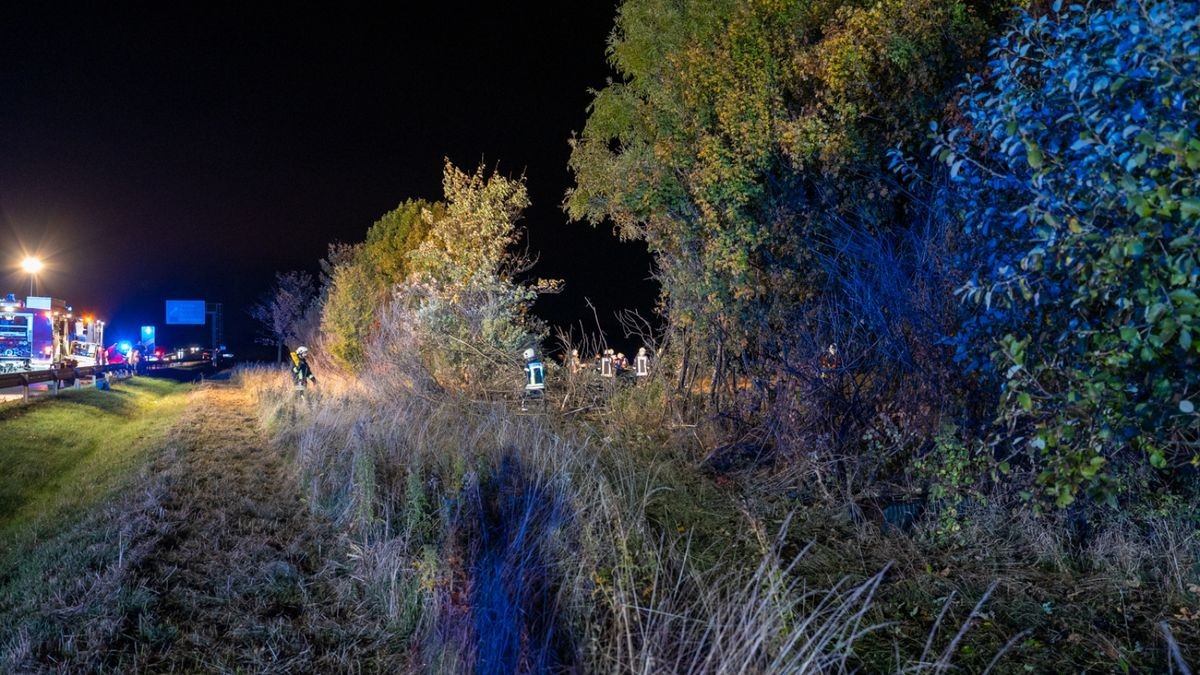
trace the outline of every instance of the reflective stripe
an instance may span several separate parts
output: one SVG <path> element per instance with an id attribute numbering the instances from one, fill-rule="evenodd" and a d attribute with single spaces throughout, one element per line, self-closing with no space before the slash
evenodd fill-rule
<path id="1" fill-rule="evenodd" d="M 525 371 L 527 375 L 527 380 L 526 389 L 544 389 L 544 368 L 542 363 L 538 361 L 532 361 L 525 366 Z"/>

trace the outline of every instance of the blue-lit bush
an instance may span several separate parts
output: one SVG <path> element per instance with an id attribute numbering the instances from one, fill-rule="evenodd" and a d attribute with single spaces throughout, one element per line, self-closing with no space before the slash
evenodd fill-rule
<path id="1" fill-rule="evenodd" d="M 1194 402 L 1200 403 L 1200 302 L 1197 298 L 1200 213 L 1200 27 L 1197 2 L 1119 0 L 1094 7 L 1056 6 L 1044 16 L 1025 15 L 996 43 L 985 73 L 968 81 L 961 102 L 962 119 L 941 135 L 935 151 L 949 168 L 971 255 L 963 263 L 970 280 L 961 290 L 971 307 L 961 339 L 960 355 L 988 369 L 1003 383 L 1000 423 L 1013 452 L 1030 457 L 1037 469 L 1036 493 L 1065 507 L 1083 493 L 1112 503 L 1130 477 L 1139 475 L 1179 481 L 1197 461 L 1197 418 Z"/>

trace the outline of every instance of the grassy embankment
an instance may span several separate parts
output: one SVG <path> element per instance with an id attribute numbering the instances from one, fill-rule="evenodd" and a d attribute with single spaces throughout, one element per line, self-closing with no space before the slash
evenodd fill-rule
<path id="1" fill-rule="evenodd" d="M 130 544 L 131 524 L 105 515 L 126 489 L 135 485 L 141 470 L 163 446 L 168 429 L 186 408 L 190 387 L 161 380 L 140 378 L 116 384 L 111 392 L 89 389 L 65 392 L 55 399 L 0 408 L 0 655 L 0 669 L 21 661 L 30 650 L 50 639 L 69 646 L 71 627 L 104 598 L 106 576 L 125 555 Z"/>
<path id="2" fill-rule="evenodd" d="M 1189 662 L 1194 658 L 1196 619 L 1193 613 L 1200 542 L 1186 518 L 1168 514 L 1104 524 L 1085 544 L 1070 543 L 1058 518 L 1015 517 L 1003 508 L 982 507 L 952 544 L 938 540 L 929 521 L 907 533 L 885 532 L 872 522 L 856 523 L 842 506 L 809 501 L 762 472 L 714 476 L 699 470 L 700 458 L 641 389 L 613 400 L 605 417 L 516 416 L 511 409 L 403 388 L 384 376 L 342 381 L 331 375 L 301 403 L 277 374 L 243 374 L 280 444 L 296 452 L 300 478 L 310 502 L 358 542 L 350 564 L 364 599 L 387 621 L 394 637 L 410 646 L 419 670 L 530 670 L 575 666 L 586 672 L 766 672 L 795 671 L 942 672 L 952 665 L 974 672 L 1156 671 L 1168 668 L 1167 624 Z"/>

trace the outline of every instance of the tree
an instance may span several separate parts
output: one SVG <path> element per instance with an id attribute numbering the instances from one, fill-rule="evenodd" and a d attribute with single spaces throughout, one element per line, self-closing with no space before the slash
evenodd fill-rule
<path id="1" fill-rule="evenodd" d="M 327 350 L 343 365 L 352 369 L 361 366 L 366 357 L 365 345 L 376 327 L 379 308 L 386 302 L 395 285 L 405 280 L 410 272 L 409 254 L 418 248 L 428 235 L 430 224 L 444 214 L 444 205 L 411 198 L 385 214 L 368 229 L 365 242 L 354 246 L 331 247 L 331 256 L 338 258 L 324 274 L 327 278 L 324 284 L 326 295 L 321 308 L 321 328 L 328 341 Z"/>
<path id="2" fill-rule="evenodd" d="M 271 290 L 260 299 L 250 310 L 250 315 L 259 322 L 262 331 L 261 344 L 277 345 L 277 361 L 282 360 L 282 349 L 284 344 L 291 341 L 297 337 L 297 329 L 304 317 L 305 313 L 316 293 L 314 279 L 311 273 L 300 271 L 291 271 L 276 274 L 275 280 Z"/>
<path id="3" fill-rule="evenodd" d="M 610 61 L 621 78 L 595 93 L 586 127 L 573 143 L 570 165 L 577 183 L 565 200 L 570 216 L 597 223 L 611 218 L 623 238 L 645 240 L 656 259 L 664 309 L 676 334 L 691 337 L 676 343 L 696 345 L 696 353 L 683 361 L 711 367 L 713 388 L 737 388 L 727 374 L 768 375 L 787 348 L 786 340 L 814 322 L 805 306 L 825 290 L 830 279 L 824 263 L 837 257 L 838 237 L 885 232 L 904 217 L 904 201 L 882 167 L 886 148 L 914 137 L 942 107 L 951 88 L 987 34 L 990 5 L 977 11 L 961 0 L 887 0 L 867 5 L 836 0 L 808 3 L 759 0 L 626 0 L 620 7 L 610 46 Z"/>
<path id="4" fill-rule="evenodd" d="M 1194 403 L 1200 383 L 1200 264 L 1200 4 L 1167 0 L 1118 0 L 1098 7 L 1060 6 L 1041 16 L 1026 14 L 995 45 L 986 75 L 971 78 L 962 97 L 962 120 L 942 136 L 937 151 L 956 181 L 955 200 L 972 253 L 961 262 L 971 280 L 960 290 L 976 304 L 961 336 L 961 354 L 994 373 L 1002 389 L 1000 445 L 1015 443 L 1036 468 L 1036 494 L 1065 507 L 1082 494 L 1112 502 L 1120 491 L 1121 480 L 1146 469 L 1161 476 L 1200 460 L 1195 450 L 1200 429 Z"/>
<path id="5" fill-rule="evenodd" d="M 414 325 L 423 333 L 424 355 L 432 370 L 469 385 L 514 361 L 519 351 L 540 341 L 545 327 L 527 312 L 538 294 L 557 291 L 560 283 L 547 280 L 523 281 L 518 278 L 530 269 L 533 261 L 513 249 L 523 234 L 517 224 L 529 201 L 525 181 L 487 172 L 482 164 L 472 174 L 461 171 L 446 160 L 443 179 L 445 210 L 437 214 L 429 213 L 429 233 L 420 246 L 409 254 L 410 280 L 398 299 L 415 307 Z"/>

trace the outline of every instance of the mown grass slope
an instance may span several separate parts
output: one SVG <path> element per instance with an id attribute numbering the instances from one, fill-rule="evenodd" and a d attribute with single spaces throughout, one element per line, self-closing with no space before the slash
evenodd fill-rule
<path id="1" fill-rule="evenodd" d="M 87 389 L 66 392 L 56 398 L 0 410 L 0 541 L 11 542 L 31 529 L 55 528 L 56 521 L 69 516 L 71 511 L 87 507 L 114 491 L 146 457 L 146 451 L 157 443 L 186 406 L 186 387 L 168 381 L 146 378 L 137 378 L 118 384 L 109 392 Z"/>
<path id="2" fill-rule="evenodd" d="M 167 432 L 188 406 L 190 387 L 165 381 L 140 378 L 117 384 L 112 391 L 85 390 L 65 392 L 55 399 L 0 409 L 0 672 L 23 671 L 31 665 L 28 658 L 49 642 L 69 646 L 89 640 L 74 627 L 85 626 L 94 609 L 120 604 L 114 594 L 128 592 L 114 582 L 129 556 L 136 523 L 123 517 L 115 504 L 139 485 L 143 469 L 165 447 Z"/>

